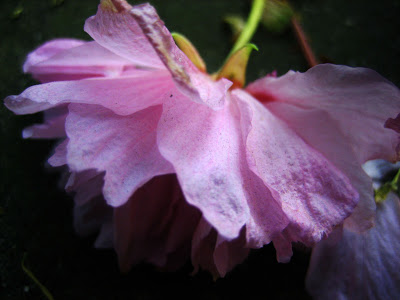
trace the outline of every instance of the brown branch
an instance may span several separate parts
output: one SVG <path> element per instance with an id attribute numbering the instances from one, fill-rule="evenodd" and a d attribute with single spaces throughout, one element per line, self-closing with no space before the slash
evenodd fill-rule
<path id="1" fill-rule="evenodd" d="M 307 61 L 308 65 L 311 67 L 313 67 L 319 64 L 314 54 L 308 41 L 307 37 L 302 28 L 300 24 L 295 16 L 293 16 L 291 20 L 292 26 L 299 44 L 302 50 L 304 56 Z"/>

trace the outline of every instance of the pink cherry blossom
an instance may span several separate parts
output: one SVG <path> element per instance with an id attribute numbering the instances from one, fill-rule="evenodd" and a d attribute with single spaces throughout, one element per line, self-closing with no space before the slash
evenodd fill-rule
<path id="1" fill-rule="evenodd" d="M 17 114 L 30 114 L 45 110 L 45 123 L 25 129 L 24 137 L 64 139 L 48 162 L 54 166 L 67 165 L 71 174 L 66 189 L 75 192 L 75 225 L 78 233 L 85 234 L 101 229 L 95 246 L 116 248 L 121 269 L 125 271 L 141 260 L 169 269 L 177 268 L 190 256 L 195 269 L 207 269 L 215 276 L 223 276 L 246 257 L 250 248 L 259 248 L 273 241 L 279 261 L 288 261 L 292 254 L 292 241 L 311 246 L 330 234 L 335 227 L 341 224 L 354 231 L 363 231 L 373 225 L 375 210 L 371 180 L 360 167 L 367 160 L 378 158 L 397 160 L 399 133 L 384 127 L 386 119 L 395 117 L 400 110 L 400 92 L 396 87 L 372 70 L 331 65 L 319 65 L 304 73 L 290 71 L 282 77 L 267 76 L 251 84 L 245 89 L 230 89 L 232 82 L 225 78 L 217 80 L 197 69 L 187 56 L 179 49 L 153 7 L 147 4 L 132 7 L 123 0 L 102 0 L 96 15 L 86 21 L 85 30 L 95 41 L 87 42 L 66 39 L 50 41 L 30 54 L 23 68 L 43 83 L 30 87 L 18 96 L 9 96 L 5 101 L 7 107 Z"/>

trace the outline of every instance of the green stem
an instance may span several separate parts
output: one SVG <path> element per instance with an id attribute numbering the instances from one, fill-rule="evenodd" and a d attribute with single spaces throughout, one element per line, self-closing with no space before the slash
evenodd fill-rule
<path id="1" fill-rule="evenodd" d="M 247 20 L 244 28 L 233 47 L 228 57 L 235 52 L 246 45 L 246 44 L 250 42 L 251 39 L 254 34 L 259 23 L 260 22 L 264 7 L 264 1 L 266 0 L 253 0 L 251 11 Z"/>

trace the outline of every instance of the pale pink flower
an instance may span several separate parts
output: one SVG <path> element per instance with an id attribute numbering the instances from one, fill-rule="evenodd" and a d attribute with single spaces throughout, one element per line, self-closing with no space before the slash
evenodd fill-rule
<path id="1" fill-rule="evenodd" d="M 230 89 L 232 82 L 224 78 L 216 81 L 198 69 L 177 46 L 152 6 L 147 4 L 131 7 L 123 0 L 103 0 L 97 14 L 86 21 L 85 29 L 95 41 L 55 40 L 43 45 L 29 55 L 23 69 L 45 83 L 28 88 L 18 96 L 11 96 L 6 99 L 6 106 L 19 115 L 47 111 L 45 123 L 25 130 L 25 137 L 65 137 L 49 161 L 53 166 L 67 165 L 72 175 L 66 189 L 76 192 L 76 227 L 82 234 L 101 228 L 97 246 L 114 246 L 118 255 L 123 271 L 140 260 L 171 268 L 179 265 L 190 254 L 195 268 L 202 267 L 221 277 L 245 258 L 250 248 L 258 248 L 273 241 L 279 261 L 288 261 L 292 254 L 291 242 L 300 242 L 310 247 L 326 236 L 338 225 L 343 223 L 352 230 L 361 231 L 372 226 L 375 210 L 371 180 L 362 170 L 361 163 L 374 158 L 397 159 L 398 133 L 384 127 L 385 120 L 400 112 L 400 92 L 396 87 L 372 70 L 331 65 L 319 65 L 304 73 L 290 71 L 281 77 L 268 76 L 251 84 L 245 89 Z"/>
<path id="2" fill-rule="evenodd" d="M 400 200 L 394 193 L 390 193 L 385 201 L 377 204 L 376 225 L 365 233 L 361 234 L 352 232 L 346 228 L 338 228 L 327 239 L 320 242 L 314 247 L 312 254 L 306 282 L 307 288 L 314 299 L 350 299 L 396 299 L 400 294 L 400 213 Z M 371 175 L 382 177 L 382 172 L 393 167 L 386 163 L 374 161 L 368 164 L 367 172 Z"/>

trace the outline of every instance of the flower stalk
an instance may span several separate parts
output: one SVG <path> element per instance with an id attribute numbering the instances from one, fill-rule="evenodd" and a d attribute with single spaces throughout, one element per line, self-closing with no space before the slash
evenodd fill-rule
<path id="1" fill-rule="evenodd" d="M 264 0 L 254 0 L 252 6 L 250 13 L 243 30 L 236 41 L 229 55 L 227 56 L 229 57 L 238 50 L 245 46 L 245 45 L 249 43 L 254 34 L 261 19 L 264 7 Z"/>

